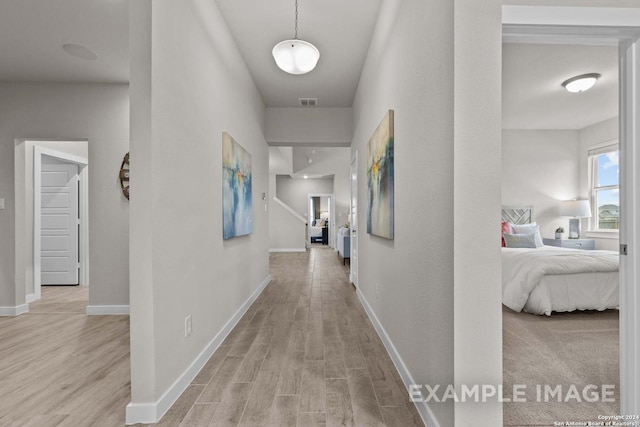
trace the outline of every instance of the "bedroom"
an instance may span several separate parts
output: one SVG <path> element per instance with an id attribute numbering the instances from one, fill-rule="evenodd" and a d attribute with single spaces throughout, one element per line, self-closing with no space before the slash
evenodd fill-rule
<path id="1" fill-rule="evenodd" d="M 503 95 L 502 204 L 506 207 L 532 207 L 532 221 L 537 223 L 545 245 L 591 245 L 597 250 L 618 251 L 618 232 L 609 228 L 606 216 L 611 213 L 617 217 L 619 203 L 616 199 L 604 200 L 606 196 L 617 196 L 617 179 L 604 184 L 616 184 L 602 189 L 591 186 L 593 171 L 608 169 L 617 172 L 618 106 L 618 50 L 614 47 L 547 44 L 543 45 L 504 43 L 503 48 Z M 617 310 L 597 311 L 593 310 L 546 314 L 548 309 L 540 309 L 543 315 L 520 313 L 503 307 L 504 344 L 503 349 L 505 387 L 517 384 L 543 384 L 564 385 L 566 389 L 571 384 L 615 384 L 615 403 L 558 402 L 530 403 L 508 403 L 504 405 L 504 425 L 546 425 L 556 420 L 590 420 L 602 413 L 618 413 L 619 363 L 619 323 Z M 569 239 L 569 217 L 562 216 L 562 202 L 573 199 L 590 200 L 589 213 L 591 217 L 579 219 L 582 231 L 579 239 Z M 568 93 L 561 85 L 567 78 L 586 73 L 597 73 L 601 75 L 591 90 L 579 93 Z M 564 228 L 563 243 L 555 239 L 555 231 Z M 617 272 L 616 279 L 609 288 L 616 287 L 613 299 L 617 298 Z M 610 221 L 616 229 L 618 221 Z"/>

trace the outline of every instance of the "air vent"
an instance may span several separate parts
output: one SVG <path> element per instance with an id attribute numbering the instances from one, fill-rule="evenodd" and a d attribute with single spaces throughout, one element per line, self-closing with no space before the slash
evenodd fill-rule
<path id="1" fill-rule="evenodd" d="M 317 106 L 317 98 L 299 98 L 299 102 L 300 106 L 307 107 L 313 107 Z"/>

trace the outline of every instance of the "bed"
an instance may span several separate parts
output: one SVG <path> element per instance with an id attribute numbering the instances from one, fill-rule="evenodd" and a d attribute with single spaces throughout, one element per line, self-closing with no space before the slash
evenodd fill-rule
<path id="1" fill-rule="evenodd" d="M 502 268 L 503 304 L 513 310 L 549 316 L 553 312 L 565 312 L 577 310 L 601 310 L 617 308 L 619 303 L 618 294 L 619 283 L 618 278 L 619 255 L 612 251 L 571 249 L 547 246 L 541 246 L 533 248 L 502 247 Z M 528 208 L 503 208 L 503 221 L 515 221 L 515 223 L 536 225 L 532 221 L 532 210 Z"/>
<path id="2" fill-rule="evenodd" d="M 308 235 L 311 243 L 322 242 L 322 230 L 324 227 L 324 220 L 315 220 L 310 224 L 308 226 Z"/>

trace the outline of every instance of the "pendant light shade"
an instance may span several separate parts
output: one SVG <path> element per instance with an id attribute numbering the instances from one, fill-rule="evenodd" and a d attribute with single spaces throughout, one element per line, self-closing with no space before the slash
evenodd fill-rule
<path id="1" fill-rule="evenodd" d="M 298 75 L 308 73 L 314 69 L 319 59 L 320 54 L 317 48 L 312 43 L 297 39 L 285 40 L 279 43 L 273 48 L 272 53 L 276 63 L 280 69 L 288 73 Z"/>
<path id="2" fill-rule="evenodd" d="M 319 50 L 312 44 L 306 41 L 298 39 L 298 1 L 295 1 L 295 31 L 294 38 L 282 41 L 275 45 L 271 52 L 278 67 L 287 73 L 296 75 L 305 74 L 311 71 L 315 68 L 320 56 Z"/>

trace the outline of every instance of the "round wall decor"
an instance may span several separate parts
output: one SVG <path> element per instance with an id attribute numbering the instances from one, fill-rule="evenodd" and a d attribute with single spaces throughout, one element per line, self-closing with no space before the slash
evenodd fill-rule
<path id="1" fill-rule="evenodd" d="M 129 179 L 130 173 L 129 156 L 128 152 L 124 157 L 121 166 L 119 174 L 119 179 L 121 184 L 121 188 L 124 196 L 129 200 Z"/>

